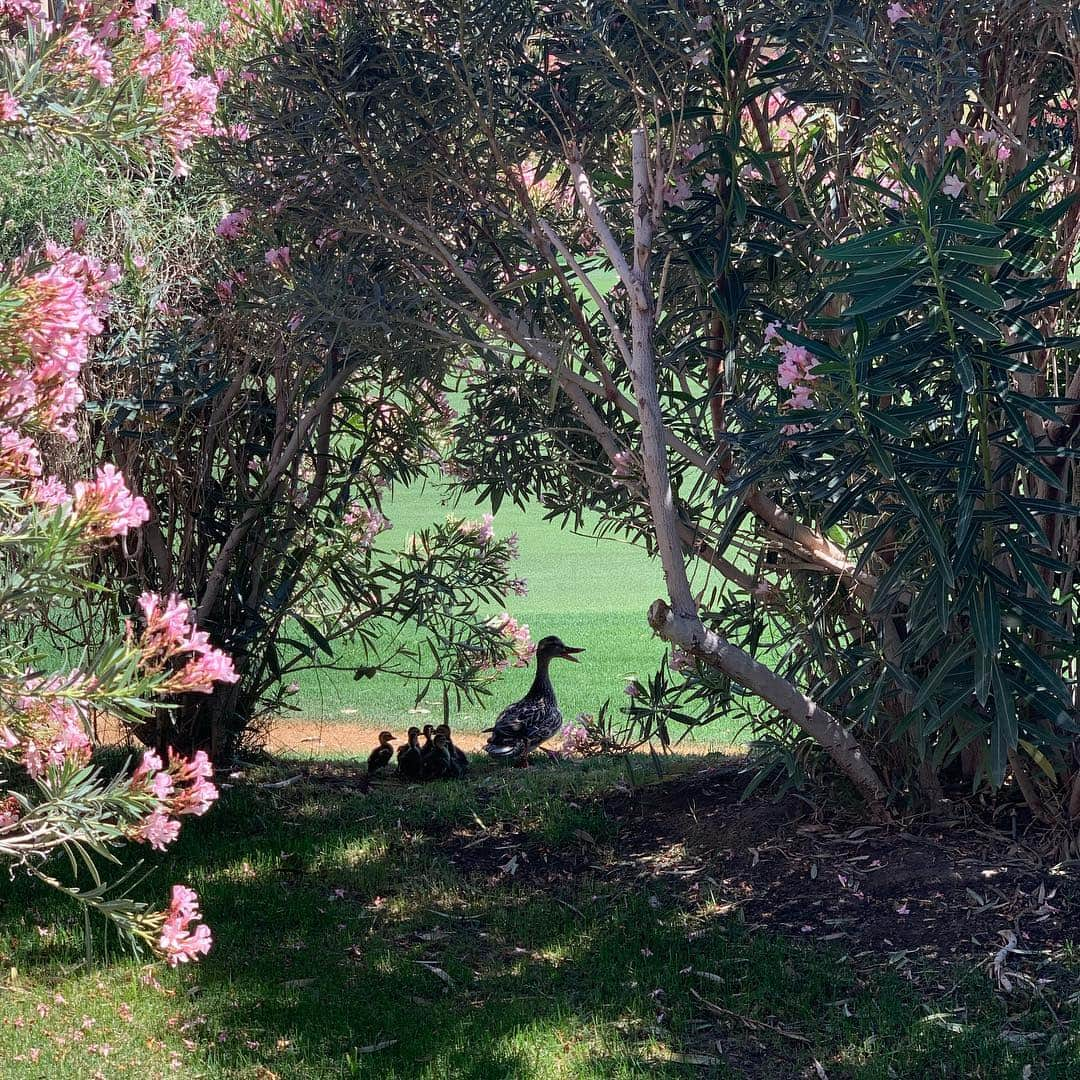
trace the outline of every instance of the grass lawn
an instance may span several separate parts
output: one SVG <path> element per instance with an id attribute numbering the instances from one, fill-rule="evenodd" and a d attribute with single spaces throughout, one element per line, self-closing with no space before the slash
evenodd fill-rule
<path id="1" fill-rule="evenodd" d="M 570 718 L 582 711 L 596 713 L 606 698 L 620 704 L 627 680 L 654 672 L 665 649 L 646 624 L 645 614 L 651 601 L 664 594 L 661 568 L 640 549 L 615 540 L 595 540 L 544 520 L 539 506 L 524 512 L 505 504 L 494 520 L 498 535 L 516 532 L 520 538 L 519 571 L 529 582 L 529 596 L 509 598 L 509 613 L 530 626 L 534 640 L 553 633 L 586 650 L 580 665 L 558 663 L 553 674 L 563 714 Z M 403 728 L 414 722 L 415 690 L 410 682 L 383 676 L 358 683 L 347 673 L 312 670 L 299 677 L 301 690 L 297 702 L 302 717 Z M 394 524 L 387 543 L 399 544 L 408 533 L 445 517 L 451 508 L 440 504 L 436 489 L 401 491 L 387 510 Z M 504 706 L 525 693 L 533 671 L 513 668 L 498 680 L 493 697 L 455 717 L 455 726 L 475 730 L 487 726 Z M 735 738 L 736 727 L 720 719 L 695 735 L 729 744 Z M 458 517 L 479 517 L 482 511 L 464 505 L 453 511 Z M 441 698 L 419 705 L 440 713 Z"/>
<path id="2" fill-rule="evenodd" d="M 121 956 L 102 966 L 84 966 L 81 917 L 17 875 L 0 900 L 0 1077 L 87 1080 L 92 1077 L 333 1078 L 516 1080 L 652 1077 L 1065 1078 L 1080 1069 L 1077 1005 L 1055 1000 L 1053 1015 L 1033 997 L 994 996 L 983 971 L 941 967 L 927 983 L 900 977 L 904 968 L 844 946 L 755 930 L 738 918 L 738 906 L 721 902 L 731 862 L 699 867 L 694 881 L 663 871 L 664 845 L 639 853 L 633 816 L 620 818 L 590 796 L 627 782 L 623 766 L 598 761 L 502 772 L 480 763 L 467 783 L 404 788 L 389 780 L 365 796 L 333 776 L 269 790 L 253 784 L 283 776 L 271 768 L 238 780 L 208 817 L 189 822 L 180 841 L 140 890 L 159 898 L 174 879 L 197 887 L 217 940 L 211 956 L 188 970 L 144 969 Z M 578 873 L 545 872 L 535 851 L 577 859 Z"/>

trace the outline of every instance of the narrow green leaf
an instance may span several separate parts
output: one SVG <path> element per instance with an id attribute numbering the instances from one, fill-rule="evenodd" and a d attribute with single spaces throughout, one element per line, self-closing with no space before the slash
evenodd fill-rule
<path id="1" fill-rule="evenodd" d="M 945 284 L 953 291 L 963 299 L 986 311 L 996 311 L 1004 308 L 1004 300 L 993 288 L 980 282 L 974 281 L 968 278 L 946 277 Z"/>
<path id="2" fill-rule="evenodd" d="M 948 559 L 945 541 L 933 512 L 901 477 L 897 476 L 895 482 L 905 502 L 916 518 L 935 556 L 941 574 L 950 585 L 954 582 L 953 569 Z"/>
<path id="3" fill-rule="evenodd" d="M 992 729 L 991 742 L 991 772 L 993 781 L 997 786 L 1002 783 L 1008 759 L 1008 752 L 1016 748 L 1018 737 L 1018 726 L 1012 687 L 1005 678 L 1000 665 L 994 663 L 992 670 L 992 681 L 994 697 L 995 722 Z"/>
<path id="4" fill-rule="evenodd" d="M 1009 250 L 995 247 L 968 245 L 951 245 L 941 249 L 940 254 L 945 257 L 969 264 L 984 266 L 995 266 L 1005 262 L 1012 258 L 1012 254 Z"/>

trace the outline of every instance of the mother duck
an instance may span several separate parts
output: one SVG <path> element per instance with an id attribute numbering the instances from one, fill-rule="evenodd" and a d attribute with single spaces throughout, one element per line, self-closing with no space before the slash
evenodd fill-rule
<path id="1" fill-rule="evenodd" d="M 525 697 L 506 708 L 498 717 L 493 727 L 489 729 L 490 737 L 484 749 L 492 758 L 526 765 L 530 751 L 558 732 L 563 720 L 549 675 L 549 666 L 552 659 L 557 657 L 577 663 L 577 655 L 585 649 L 566 646 L 558 636 L 547 636 L 538 643 L 536 654 L 536 674 L 531 687 Z"/>

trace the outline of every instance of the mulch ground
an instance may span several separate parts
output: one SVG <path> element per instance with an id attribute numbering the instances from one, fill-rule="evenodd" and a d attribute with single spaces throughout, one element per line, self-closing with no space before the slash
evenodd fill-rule
<path id="1" fill-rule="evenodd" d="M 751 929 L 766 929 L 796 938 L 834 943 L 852 956 L 873 954 L 913 977 L 917 969 L 950 960 L 979 962 L 1001 988 L 1044 986 L 1067 973 L 1057 965 L 1079 925 L 1078 865 L 1056 860 L 1051 836 L 1031 829 L 1013 836 L 971 819 L 917 819 L 894 826 L 868 826 L 850 818 L 827 816 L 803 798 L 792 794 L 776 802 L 760 796 L 739 802 L 749 777 L 736 765 L 704 768 L 657 785 L 607 795 L 591 804 L 614 823 L 614 838 L 599 842 L 583 830 L 570 847 L 553 847 L 507 826 L 460 831 L 444 840 L 455 864 L 465 873 L 495 882 L 513 879 L 557 893 L 561 883 L 587 875 L 630 887 L 662 886 L 681 893 L 693 911 L 738 917 Z"/>

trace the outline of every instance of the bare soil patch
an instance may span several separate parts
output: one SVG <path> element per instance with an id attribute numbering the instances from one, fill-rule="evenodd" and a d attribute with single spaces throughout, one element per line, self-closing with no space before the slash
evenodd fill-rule
<path id="1" fill-rule="evenodd" d="M 268 730 L 266 750 L 276 756 L 323 758 L 328 754 L 352 756 L 365 759 L 378 743 L 379 728 L 365 723 L 331 722 L 314 719 L 276 719 Z M 468 753 L 481 752 L 487 739 L 487 734 L 455 729 L 453 736 L 455 743 Z M 105 717 L 98 733 L 99 740 L 108 745 L 124 743 L 127 737 L 118 722 Z M 686 741 L 674 749 L 679 755 L 701 755 L 732 748 L 711 743 Z M 407 728 L 393 731 L 400 741 L 405 738 Z"/>
<path id="2" fill-rule="evenodd" d="M 826 815 L 795 794 L 774 802 L 758 796 L 739 802 L 748 778 L 737 765 L 706 768 L 637 790 L 613 793 L 590 804 L 613 823 L 613 841 L 598 842 L 586 832 L 570 847 L 553 847 L 534 836 L 507 827 L 460 832 L 446 841 L 456 866 L 469 874 L 504 882 L 512 865 L 515 880 L 557 891 L 560 883 L 587 875 L 629 888 L 667 889 L 703 915 L 735 916 L 752 929 L 765 928 L 801 939 L 832 942 L 854 955 L 875 954 L 904 971 L 926 961 L 973 959 L 985 964 L 1002 987 L 1052 977 L 1080 918 L 1079 868 L 1046 856 L 1040 848 L 1049 838 L 1032 830 L 1013 839 L 972 820 L 914 820 L 892 827 L 868 826 L 852 818 Z"/>

